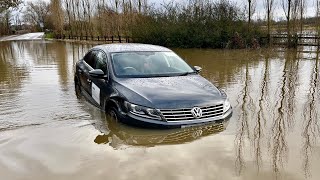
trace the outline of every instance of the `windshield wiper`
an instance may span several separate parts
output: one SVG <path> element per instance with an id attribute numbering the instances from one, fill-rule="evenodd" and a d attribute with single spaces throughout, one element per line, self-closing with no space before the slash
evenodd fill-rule
<path id="1" fill-rule="evenodd" d="M 196 72 L 187 72 L 179 74 L 179 76 L 186 76 L 190 74 L 194 74 Z"/>

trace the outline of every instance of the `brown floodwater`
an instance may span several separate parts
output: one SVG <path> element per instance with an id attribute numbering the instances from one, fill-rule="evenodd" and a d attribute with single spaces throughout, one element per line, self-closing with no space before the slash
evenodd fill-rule
<path id="1" fill-rule="evenodd" d="M 197 179 L 243 179 L 247 180 L 254 179 L 320 179 L 320 124 L 319 120 L 320 96 L 320 82 L 319 55 L 314 48 L 301 48 L 297 50 L 273 49 L 241 50 L 174 49 L 175 51 L 191 65 L 198 65 L 203 68 L 202 75 L 227 93 L 234 109 L 233 117 L 227 122 L 185 129 L 161 130 L 152 130 L 130 127 L 114 121 L 84 99 L 75 95 L 73 80 L 74 64 L 93 45 L 50 41 L 14 41 L 0 43 L 0 180 L 26 180 L 112 179 Z"/>

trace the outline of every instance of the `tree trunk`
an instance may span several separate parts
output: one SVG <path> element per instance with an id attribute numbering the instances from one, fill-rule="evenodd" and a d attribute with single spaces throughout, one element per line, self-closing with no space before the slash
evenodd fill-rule
<path id="1" fill-rule="evenodd" d="M 302 36 L 303 30 L 303 19 L 304 5 L 304 0 L 300 0 L 300 36 Z"/>
<path id="2" fill-rule="evenodd" d="M 248 20 L 248 31 L 250 31 L 251 15 L 251 8 L 252 4 L 251 6 L 252 0 L 248 0 L 248 5 L 249 3 L 248 8 L 249 12 L 247 13 L 249 13 Z"/>
<path id="3" fill-rule="evenodd" d="M 288 47 L 292 46 L 291 45 L 291 37 L 290 26 L 290 22 L 291 8 L 291 1 L 293 0 L 288 0 L 288 6 L 286 18 L 287 20 L 287 33 L 288 43 Z"/>

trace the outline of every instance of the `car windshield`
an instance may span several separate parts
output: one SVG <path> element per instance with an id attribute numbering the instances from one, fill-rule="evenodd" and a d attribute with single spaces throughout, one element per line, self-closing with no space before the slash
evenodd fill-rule
<path id="1" fill-rule="evenodd" d="M 190 73 L 195 73 L 193 69 L 183 60 L 177 55 L 173 52 L 123 52 L 119 53 L 115 53 L 111 54 L 113 67 L 116 77 L 148 77 L 167 76 L 171 76 L 186 75 Z"/>

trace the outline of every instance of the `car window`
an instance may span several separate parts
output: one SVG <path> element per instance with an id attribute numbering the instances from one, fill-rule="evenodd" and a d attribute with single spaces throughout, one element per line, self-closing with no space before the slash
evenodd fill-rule
<path id="1" fill-rule="evenodd" d="M 172 54 L 169 54 L 166 56 L 167 60 L 168 65 L 169 63 L 169 67 L 175 68 L 180 70 L 182 71 L 186 68 L 186 64 L 185 63 L 181 63 L 181 58 L 175 54 L 174 53 L 170 53 Z"/>
<path id="2" fill-rule="evenodd" d="M 84 58 L 84 61 L 90 66 L 91 66 L 93 69 L 95 64 L 94 59 L 94 54 L 95 52 L 94 51 L 90 51 L 89 54 L 88 52 Z"/>
<path id="3" fill-rule="evenodd" d="M 142 51 L 140 52 L 130 52 L 112 53 L 111 56 L 112 66 L 114 70 L 116 76 L 121 77 L 144 77 L 165 76 L 169 76 L 182 75 L 188 73 L 193 73 L 194 71 L 188 64 L 177 55 L 173 52 L 151 52 L 153 51 L 147 52 Z"/>
<path id="4" fill-rule="evenodd" d="M 95 53 L 94 62 L 95 60 L 95 65 L 94 69 L 100 69 L 105 73 L 107 73 L 107 68 L 106 57 L 105 53 L 101 52 L 102 51 L 98 51 Z"/>

